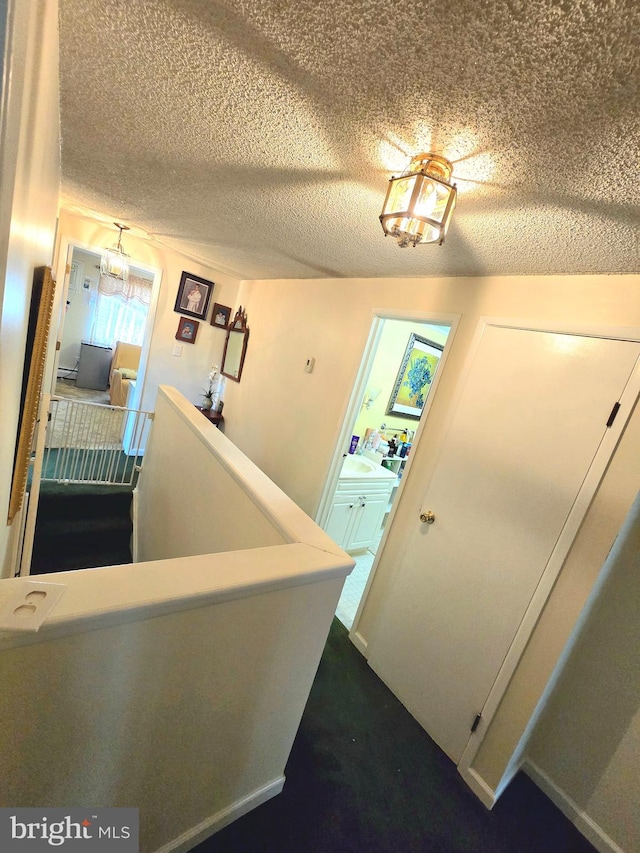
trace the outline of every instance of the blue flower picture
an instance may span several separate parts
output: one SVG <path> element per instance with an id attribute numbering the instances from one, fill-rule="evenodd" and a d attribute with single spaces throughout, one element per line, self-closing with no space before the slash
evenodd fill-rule
<path id="1" fill-rule="evenodd" d="M 387 414 L 400 415 L 418 420 L 425 404 L 442 354 L 442 345 L 433 342 L 412 333 L 409 340 L 391 396 L 387 410 Z"/>

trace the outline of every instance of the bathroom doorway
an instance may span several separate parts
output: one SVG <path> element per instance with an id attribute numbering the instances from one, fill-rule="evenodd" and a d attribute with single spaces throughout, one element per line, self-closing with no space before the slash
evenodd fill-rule
<path id="1" fill-rule="evenodd" d="M 346 581 L 335 615 L 350 630 L 367 589 L 388 528 L 392 522 L 393 510 L 410 466 L 411 456 L 420 435 L 420 424 L 429 408 L 455 318 L 412 318 L 399 316 L 378 316 L 374 323 L 336 452 L 336 463 L 327 482 L 319 522 L 329 535 L 355 559 L 357 565 Z"/>

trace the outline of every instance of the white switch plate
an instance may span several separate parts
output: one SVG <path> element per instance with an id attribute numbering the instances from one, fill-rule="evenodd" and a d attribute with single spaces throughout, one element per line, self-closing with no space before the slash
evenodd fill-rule
<path id="1" fill-rule="evenodd" d="M 180 344 L 175 344 L 173 350 L 173 356 L 177 357 L 181 357 L 182 353 L 182 345 Z"/>
<path id="2" fill-rule="evenodd" d="M 315 365 L 315 358 L 308 358 L 306 362 L 305 368 L 305 372 L 310 373 L 312 373 Z"/>
<path id="3" fill-rule="evenodd" d="M 39 582 L 22 580 L 14 585 L 10 597 L 5 601 L 0 609 L 0 630 L 37 632 L 46 618 L 58 602 L 67 588 L 66 584 Z"/>

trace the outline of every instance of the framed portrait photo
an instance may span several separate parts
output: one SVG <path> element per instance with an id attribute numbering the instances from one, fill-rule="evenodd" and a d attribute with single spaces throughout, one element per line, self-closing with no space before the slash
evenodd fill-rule
<path id="1" fill-rule="evenodd" d="M 423 409 L 442 354 L 443 346 L 411 333 L 392 391 L 386 413 L 419 420 Z"/>
<path id="2" fill-rule="evenodd" d="M 214 302 L 210 324 L 217 327 L 225 329 L 228 327 L 230 318 L 231 308 Z"/>
<path id="3" fill-rule="evenodd" d="M 175 338 L 180 341 L 193 344 L 195 341 L 199 325 L 199 322 L 182 316 L 179 321 L 178 329 L 176 333 Z"/>
<path id="4" fill-rule="evenodd" d="M 190 316 L 200 320 L 205 320 L 213 289 L 214 283 L 188 272 L 182 272 L 180 283 L 174 308 L 176 312 Z"/>

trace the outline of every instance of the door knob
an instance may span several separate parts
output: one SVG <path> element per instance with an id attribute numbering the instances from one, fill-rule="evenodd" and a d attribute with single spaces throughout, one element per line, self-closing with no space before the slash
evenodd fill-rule
<path id="1" fill-rule="evenodd" d="M 429 524 L 433 524 L 435 520 L 435 514 L 431 510 L 427 510 L 422 512 L 419 517 L 421 522 Z"/>

